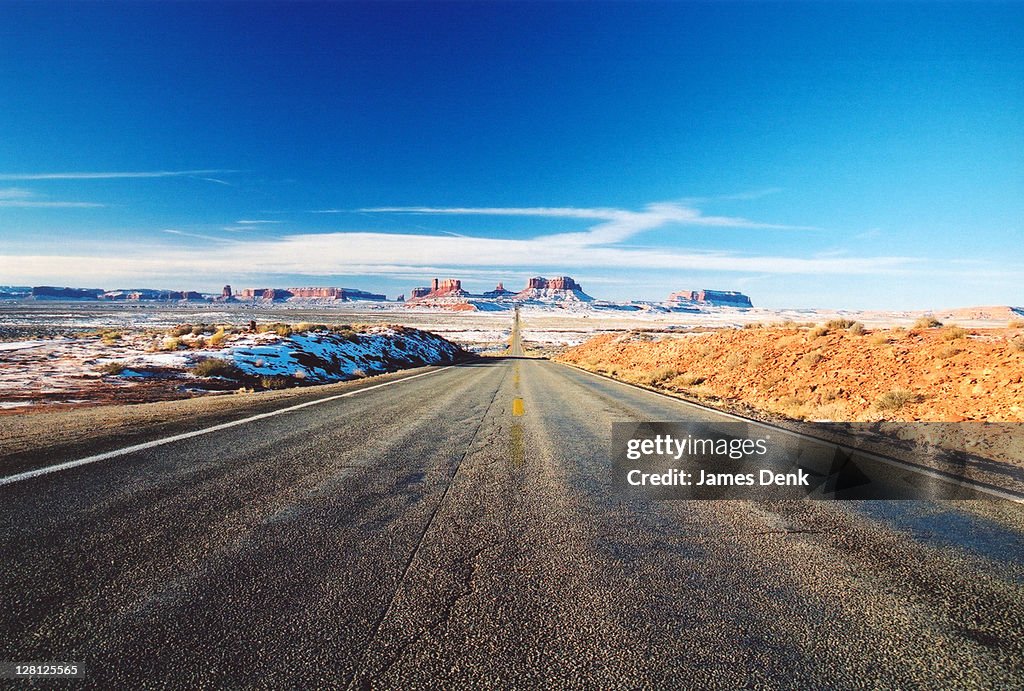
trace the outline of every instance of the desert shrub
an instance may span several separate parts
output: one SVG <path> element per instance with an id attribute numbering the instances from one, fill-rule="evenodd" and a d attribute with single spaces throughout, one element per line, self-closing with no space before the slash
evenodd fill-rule
<path id="1" fill-rule="evenodd" d="M 944 324 L 933 317 L 929 316 L 922 316 L 915 321 L 912 328 L 919 329 L 927 329 L 940 327 Z"/>
<path id="2" fill-rule="evenodd" d="M 876 345 L 880 345 L 885 344 L 889 342 L 889 335 L 884 332 L 880 331 L 871 335 L 868 341 L 871 344 Z"/>
<path id="3" fill-rule="evenodd" d="M 650 371 L 644 373 L 637 377 L 638 381 L 649 386 L 660 384 L 681 374 L 680 370 L 671 366 L 662 366 Z"/>
<path id="4" fill-rule="evenodd" d="M 706 381 L 705 377 L 690 373 L 683 373 L 675 378 L 673 381 L 683 387 L 697 386 L 704 383 Z"/>
<path id="5" fill-rule="evenodd" d="M 181 341 L 180 338 L 174 337 L 165 338 L 161 344 L 159 349 L 166 351 L 174 351 L 179 349 L 181 345 Z"/>
<path id="6" fill-rule="evenodd" d="M 207 344 L 212 347 L 219 347 L 224 341 L 227 335 L 226 331 L 222 327 L 208 339 Z"/>
<path id="7" fill-rule="evenodd" d="M 805 416 L 805 401 L 797 396 L 785 396 L 780 399 L 779 403 L 782 413 L 787 416 L 796 419 L 803 419 Z"/>
<path id="8" fill-rule="evenodd" d="M 244 377 L 244 372 L 234 364 L 225 360 L 218 358 L 208 358 L 201 361 L 191 368 L 191 373 L 197 376 L 204 377 L 219 377 L 238 380 Z"/>
<path id="9" fill-rule="evenodd" d="M 329 331 L 330 327 L 325 324 L 319 324 L 307 322 L 300 322 L 293 327 L 293 331 L 297 333 L 303 333 L 321 331 Z"/>
<path id="10" fill-rule="evenodd" d="M 206 338 L 202 336 L 198 336 L 189 344 L 191 348 L 200 349 L 205 348 L 207 344 Z"/>
<path id="11" fill-rule="evenodd" d="M 966 338 L 968 331 L 960 327 L 953 325 L 951 325 L 944 328 L 942 334 L 943 340 L 950 341 Z"/>
<path id="12" fill-rule="evenodd" d="M 828 327 L 824 325 L 812 329 L 809 333 L 810 338 L 815 339 L 827 335 L 830 331 Z"/>
<path id="13" fill-rule="evenodd" d="M 265 390 L 278 390 L 288 388 L 292 386 L 292 382 L 289 378 L 281 376 L 264 376 L 259 379 L 259 387 Z"/>
<path id="14" fill-rule="evenodd" d="M 192 333 L 193 327 L 191 324 L 182 324 L 168 329 L 167 334 L 173 337 L 180 337 Z"/>
<path id="15" fill-rule="evenodd" d="M 120 375 L 123 371 L 127 369 L 127 363 L 122 361 L 112 361 L 103 364 L 96 369 L 103 374 L 110 375 Z"/>
<path id="16" fill-rule="evenodd" d="M 113 344 L 122 338 L 123 334 L 121 332 L 108 330 L 100 333 L 100 337 L 104 344 L 109 345 Z"/>
<path id="17" fill-rule="evenodd" d="M 856 335 L 862 335 L 867 332 L 863 324 L 859 322 L 854 322 L 848 329 L 849 333 Z"/>
<path id="18" fill-rule="evenodd" d="M 292 329 L 288 324 L 280 322 L 276 322 L 274 323 L 269 323 L 259 324 L 257 327 L 257 332 L 260 333 L 274 332 L 283 337 L 288 336 L 292 334 Z"/>
<path id="19" fill-rule="evenodd" d="M 876 400 L 875 405 L 876 409 L 883 411 L 895 411 L 901 409 L 906 405 L 920 402 L 923 398 L 909 389 L 901 388 L 896 388 L 882 395 Z"/>
<path id="20" fill-rule="evenodd" d="M 857 322 L 847 319 L 832 319 L 825 323 L 826 327 L 831 330 L 845 330 L 851 328 Z"/>
<path id="21" fill-rule="evenodd" d="M 1024 338 L 1017 338 L 1010 341 L 1011 350 L 1018 352 L 1024 352 Z"/>
<path id="22" fill-rule="evenodd" d="M 960 352 L 960 348 L 957 345 L 949 344 L 936 351 L 936 357 L 942 359 L 946 359 L 955 355 Z"/>
<path id="23" fill-rule="evenodd" d="M 723 368 L 728 369 L 735 369 L 744 364 L 745 358 L 741 353 L 731 352 L 725 359 L 722 364 Z"/>
<path id="24" fill-rule="evenodd" d="M 820 351 L 812 351 L 805 354 L 800 360 L 801 364 L 806 367 L 810 367 L 815 365 L 825 359 Z"/>
<path id="25" fill-rule="evenodd" d="M 762 329 L 766 326 L 762 323 L 759 322 L 755 323 L 745 323 L 742 328 L 750 330 L 757 329 Z"/>

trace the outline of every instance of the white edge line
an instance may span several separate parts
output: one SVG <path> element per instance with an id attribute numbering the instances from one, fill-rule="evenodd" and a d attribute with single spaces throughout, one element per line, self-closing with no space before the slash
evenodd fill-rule
<path id="1" fill-rule="evenodd" d="M 1024 505 L 1024 498 L 1018 495 L 987 487 L 970 480 L 939 473 L 917 465 L 877 455 L 869 451 L 848 446 L 759 421 L 701 405 L 660 392 L 603 375 L 566 363 L 559 363 L 606 381 L 611 381 L 635 390 L 644 391 L 696 409 L 719 415 L 765 429 L 784 433 L 811 440 L 834 448 L 852 450 L 872 460 L 912 472 L 928 476 L 934 479 L 959 485 L 981 493 L 987 494 Z"/>
<path id="2" fill-rule="evenodd" d="M 449 365 L 438 369 L 432 370 L 348 392 L 310 401 L 237 420 L 126 447 L 50 466 L 40 468 L 5 477 L 0 478 L 0 486 L 10 484 L 128 454 L 195 437 L 241 425 L 257 420 L 268 418 L 308 407 L 360 394 L 365 392 L 441 372 L 453 366 Z"/>

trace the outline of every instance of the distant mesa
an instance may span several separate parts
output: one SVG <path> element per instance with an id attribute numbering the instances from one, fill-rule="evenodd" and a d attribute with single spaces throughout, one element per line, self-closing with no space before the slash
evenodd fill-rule
<path id="1" fill-rule="evenodd" d="M 103 292 L 97 297 L 102 300 L 117 301 L 207 301 L 207 296 L 195 291 L 181 291 L 146 289 L 122 289 Z"/>
<path id="2" fill-rule="evenodd" d="M 430 287 L 414 287 L 410 293 L 409 302 L 415 302 L 428 299 L 445 298 L 461 298 L 470 297 L 470 293 L 462 289 L 460 279 L 452 279 L 454 278 L 442 279 L 434 278 Z"/>
<path id="3" fill-rule="evenodd" d="M 667 302 L 679 306 L 688 306 L 692 305 L 703 306 L 752 308 L 753 306 L 749 297 L 737 291 L 696 290 L 686 290 L 670 293 Z"/>
<path id="4" fill-rule="evenodd" d="M 105 292 L 101 289 L 89 289 L 65 287 L 43 286 L 37 286 L 32 288 L 29 294 L 29 299 L 42 300 L 96 300 Z"/>
<path id="5" fill-rule="evenodd" d="M 300 288 L 252 288 L 244 289 L 235 294 L 236 299 L 247 301 L 272 301 L 276 302 L 289 300 L 350 301 L 360 300 L 383 301 L 387 299 L 385 295 L 371 293 L 357 289 L 330 287 L 302 287 Z"/>
<path id="6" fill-rule="evenodd" d="M 512 291 L 504 289 L 503 282 L 499 282 L 496 286 L 494 290 L 484 292 L 481 297 L 495 299 L 508 298 L 516 294 Z"/>
<path id="7" fill-rule="evenodd" d="M 534 300 L 547 301 L 576 301 L 589 302 L 594 301 L 592 297 L 583 292 L 582 287 L 569 276 L 561 276 L 549 279 L 542 277 L 530 278 L 525 289 L 516 294 L 514 299 L 518 301 Z"/>
<path id="8" fill-rule="evenodd" d="M 505 288 L 503 282 L 499 282 L 494 289 L 477 295 L 472 294 L 462 288 L 461 280 L 452 278 L 444 279 L 434 278 L 429 287 L 417 287 L 412 289 L 406 302 L 412 305 L 440 306 L 450 309 L 469 310 L 482 309 L 486 310 L 507 309 L 512 302 L 589 302 L 594 299 L 583 292 L 581 286 L 568 276 L 552 278 L 535 277 L 528 280 L 527 285 L 522 291 L 516 293 Z"/>

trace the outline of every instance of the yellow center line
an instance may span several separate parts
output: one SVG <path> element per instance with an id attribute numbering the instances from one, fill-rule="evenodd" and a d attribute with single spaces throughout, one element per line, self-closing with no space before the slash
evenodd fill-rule
<path id="1" fill-rule="evenodd" d="M 513 416 L 520 416 L 524 415 L 525 410 L 524 403 L 522 398 L 514 398 L 512 405 L 512 412 Z"/>

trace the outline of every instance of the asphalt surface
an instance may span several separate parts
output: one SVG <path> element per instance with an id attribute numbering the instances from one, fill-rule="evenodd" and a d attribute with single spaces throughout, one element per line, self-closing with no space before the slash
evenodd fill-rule
<path id="1" fill-rule="evenodd" d="M 547 361 L 522 358 L 515 334 L 509 357 L 473 361 L 356 395 L 0 487 L 0 661 L 78 661 L 88 677 L 60 685 L 100 688 L 172 687 L 367 688 L 553 687 L 1024 688 L 1024 546 L 1020 535 L 952 504 L 831 502 L 661 501 L 616 494 L 610 488 L 608 448 L 612 420 L 717 419 L 711 413 Z"/>

